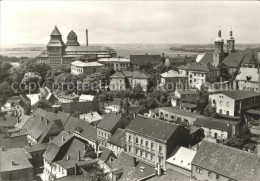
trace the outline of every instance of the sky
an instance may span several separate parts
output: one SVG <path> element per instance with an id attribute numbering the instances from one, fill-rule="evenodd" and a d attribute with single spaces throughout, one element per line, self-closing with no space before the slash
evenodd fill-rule
<path id="1" fill-rule="evenodd" d="M 63 1 L 59 0 L 53 1 L 26 1 L 1 1 L 0 18 L 0 42 L 2 46 L 10 44 L 20 43 L 31 44 L 47 44 L 50 38 L 50 34 L 56 24 L 62 35 L 63 41 L 66 42 L 67 36 L 70 31 L 74 30 L 78 36 L 78 40 L 80 44 L 85 44 L 85 30 L 88 29 L 89 35 L 89 44 L 136 43 L 148 44 L 152 43 L 169 44 L 211 44 L 217 36 L 217 30 L 221 27 L 223 39 L 227 38 L 232 27 L 233 33 L 237 43 L 260 43 L 260 1 L 174 1 L 81 1 Z"/>

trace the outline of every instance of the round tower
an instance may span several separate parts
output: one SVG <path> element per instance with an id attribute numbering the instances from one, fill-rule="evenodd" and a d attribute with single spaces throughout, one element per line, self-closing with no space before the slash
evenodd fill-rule
<path id="1" fill-rule="evenodd" d="M 233 53 L 235 50 L 235 38 L 234 40 L 232 29 L 230 32 L 230 35 L 227 40 L 227 53 Z"/>

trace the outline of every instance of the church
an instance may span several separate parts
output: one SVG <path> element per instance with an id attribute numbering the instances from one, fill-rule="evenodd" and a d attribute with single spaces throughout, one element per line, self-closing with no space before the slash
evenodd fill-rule
<path id="1" fill-rule="evenodd" d="M 115 50 L 107 47 L 101 46 L 89 46 L 88 43 L 88 30 L 86 30 L 86 46 L 83 46 L 79 44 L 77 34 L 73 31 L 71 31 L 68 35 L 66 44 L 64 43 L 62 39 L 62 35 L 58 29 L 56 25 L 50 36 L 50 39 L 47 45 L 47 49 L 43 51 L 40 55 L 36 57 L 37 59 L 37 63 L 44 63 L 49 65 L 52 67 L 56 67 L 61 65 L 65 65 L 70 66 L 71 63 L 76 60 L 82 59 L 82 58 L 89 61 L 97 61 L 99 57 L 100 58 L 112 58 L 117 56 Z"/>
<path id="2" fill-rule="evenodd" d="M 228 69 L 230 73 L 231 74 L 232 74 L 240 69 L 240 67 L 257 68 L 258 66 L 257 57 L 253 54 L 255 53 L 247 52 L 249 53 L 240 52 L 236 51 L 235 46 L 235 39 L 233 36 L 233 31 L 230 31 L 230 33 L 227 39 L 227 43 L 225 51 L 224 48 L 224 40 L 221 35 L 221 30 L 218 31 L 218 36 L 215 40 L 214 45 L 215 43 L 215 47 L 214 52 L 211 52 L 207 53 L 201 58 L 200 63 L 207 64 L 212 68 L 217 68 L 221 65 Z"/>

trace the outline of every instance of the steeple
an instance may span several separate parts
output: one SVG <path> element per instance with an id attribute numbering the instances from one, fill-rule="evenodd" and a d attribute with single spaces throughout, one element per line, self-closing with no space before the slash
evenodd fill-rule
<path id="1" fill-rule="evenodd" d="M 51 34 L 51 36 L 61 36 L 61 34 L 57 27 L 56 25 Z"/>
<path id="2" fill-rule="evenodd" d="M 219 29 L 218 32 L 218 36 L 215 40 L 215 49 L 213 55 L 213 60 L 212 65 L 213 67 L 217 67 L 221 62 L 224 58 L 224 53 L 223 49 L 224 45 L 224 40 L 221 36 L 221 29 Z"/>
<path id="3" fill-rule="evenodd" d="M 235 51 L 235 40 L 233 36 L 233 32 L 231 29 L 230 34 L 230 35 L 227 40 L 227 53 L 231 53 Z"/>

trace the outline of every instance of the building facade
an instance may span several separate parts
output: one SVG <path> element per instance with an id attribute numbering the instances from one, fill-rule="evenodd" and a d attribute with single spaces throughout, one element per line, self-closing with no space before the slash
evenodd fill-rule
<path id="1" fill-rule="evenodd" d="M 60 32 L 56 26 L 55 27 L 50 36 L 50 40 L 46 47 L 48 47 L 38 56 L 37 57 L 37 62 L 39 63 L 43 63 L 48 64 L 52 67 L 56 67 L 62 65 L 68 65 L 68 66 L 73 62 L 75 58 L 83 57 L 86 59 L 95 59 L 97 62 L 98 58 L 107 58 L 116 57 L 116 53 L 115 50 L 107 47 L 97 46 L 89 46 L 88 43 L 88 30 L 86 30 L 86 46 L 80 46 L 80 45 L 77 40 L 77 36 L 75 32 L 71 31 L 68 35 L 66 44 L 63 42 L 61 33 Z"/>
<path id="2" fill-rule="evenodd" d="M 88 75 L 99 72 L 103 69 L 104 65 L 96 62 L 87 62 L 75 61 L 71 63 L 71 74 L 77 75 L 82 74 Z"/>
<path id="3" fill-rule="evenodd" d="M 104 64 L 104 67 L 108 68 L 112 68 L 116 71 L 122 71 L 130 68 L 130 59 L 126 58 L 121 58 L 117 57 L 119 58 L 100 58 L 98 61 L 98 63 Z"/>

